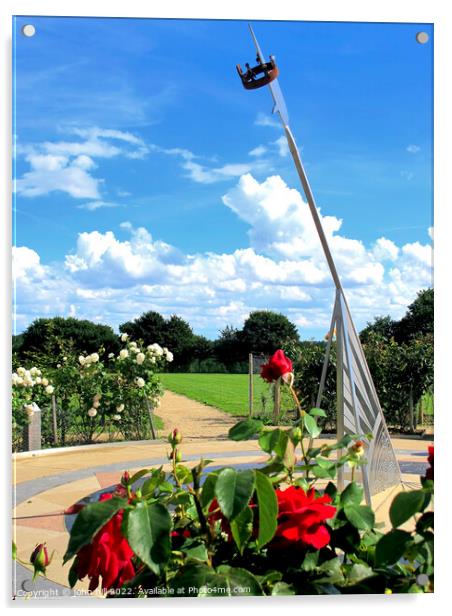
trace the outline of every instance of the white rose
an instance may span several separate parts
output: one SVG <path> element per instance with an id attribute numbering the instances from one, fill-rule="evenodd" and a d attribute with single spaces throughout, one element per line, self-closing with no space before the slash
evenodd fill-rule
<path id="1" fill-rule="evenodd" d="M 61 368 L 61 364 L 59 362 L 57 365 L 57 368 Z"/>
<path id="2" fill-rule="evenodd" d="M 124 359 L 128 357 L 129 354 L 127 349 L 122 349 L 120 352 L 119 357 L 120 359 Z"/>
<path id="3" fill-rule="evenodd" d="M 121 420 L 121 415 L 117 414 L 116 413 L 113 417 L 114 420 L 119 421 Z"/>
<path id="4" fill-rule="evenodd" d="M 19 376 L 24 376 L 26 371 L 25 370 L 23 367 L 19 367 L 17 370 L 17 374 L 21 375 Z"/>
<path id="5" fill-rule="evenodd" d="M 96 393 L 93 397 L 93 401 L 97 401 L 101 399 L 102 395 L 98 393 Z"/>
<path id="6" fill-rule="evenodd" d="M 156 363 L 156 359 L 155 357 L 151 357 L 150 360 L 151 363 L 154 364 Z"/>
<path id="7" fill-rule="evenodd" d="M 30 371 L 30 373 L 32 376 L 36 376 L 38 373 L 38 369 L 36 367 L 32 367 Z"/>
<path id="8" fill-rule="evenodd" d="M 128 336 L 128 334 L 127 333 L 123 333 L 121 336 L 121 341 L 124 342 L 127 340 Z"/>
<path id="9" fill-rule="evenodd" d="M 63 358 L 64 363 L 66 360 L 67 362 L 67 358 L 65 355 Z"/>
<path id="10" fill-rule="evenodd" d="M 41 377 L 38 376 L 35 380 L 35 383 L 38 384 L 42 384 L 42 380 Z"/>
<path id="11" fill-rule="evenodd" d="M 54 387 L 52 385 L 48 385 L 45 389 L 46 393 L 50 395 L 51 393 L 52 395 L 54 391 Z"/>
<path id="12" fill-rule="evenodd" d="M 135 341 L 131 341 L 129 344 L 130 348 L 135 348 L 137 347 L 137 343 Z"/>
<path id="13" fill-rule="evenodd" d="M 97 409 L 98 407 L 99 409 L 100 404 L 101 403 L 97 400 L 93 402 L 93 408 Z"/>
<path id="14" fill-rule="evenodd" d="M 136 382 L 137 386 L 141 388 L 144 387 L 145 383 L 144 379 L 140 377 L 137 377 Z"/>
<path id="15" fill-rule="evenodd" d="M 145 361 L 145 357 L 144 353 L 140 352 L 139 352 L 136 357 L 136 363 L 140 365 Z"/>
<path id="16" fill-rule="evenodd" d="M 120 413 L 124 410 L 125 407 L 124 404 L 121 404 L 117 406 L 116 409 L 117 412 Z"/>
<path id="17" fill-rule="evenodd" d="M 88 412 L 89 417 L 93 418 L 94 417 L 97 415 L 97 411 L 96 408 L 93 407 L 89 409 Z"/>
<path id="18" fill-rule="evenodd" d="M 31 417 L 34 413 L 34 409 L 32 404 L 27 404 L 23 406 L 28 416 Z"/>
<path id="19" fill-rule="evenodd" d="M 108 358 L 110 359 L 114 358 L 114 353 L 109 353 Z"/>
<path id="20" fill-rule="evenodd" d="M 168 362 L 172 362 L 174 357 L 172 353 L 169 351 L 167 351 L 166 354 L 166 358 Z"/>
<path id="21" fill-rule="evenodd" d="M 49 385 L 49 382 L 47 378 L 42 378 L 41 380 L 41 384 L 45 387 Z"/>
<path id="22" fill-rule="evenodd" d="M 34 383 L 33 379 L 28 375 L 26 375 L 23 380 L 24 385 L 27 387 L 33 387 Z"/>
<path id="23" fill-rule="evenodd" d="M 91 362 L 95 363 L 99 361 L 99 357 L 98 353 L 93 353 L 90 355 L 91 361 Z"/>
<path id="24" fill-rule="evenodd" d="M 80 355 L 78 359 L 80 364 L 83 366 L 85 364 L 86 360 L 84 356 L 82 355 Z"/>

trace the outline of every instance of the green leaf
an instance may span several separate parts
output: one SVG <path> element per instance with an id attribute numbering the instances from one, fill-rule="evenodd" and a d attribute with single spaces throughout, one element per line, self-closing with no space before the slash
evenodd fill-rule
<path id="1" fill-rule="evenodd" d="M 424 513 L 421 517 L 416 524 L 416 531 L 420 533 L 424 533 L 426 531 L 430 528 L 433 529 L 434 527 L 434 513 L 431 511 Z"/>
<path id="2" fill-rule="evenodd" d="M 348 581 L 355 583 L 359 582 L 362 580 L 374 575 L 372 568 L 365 564 L 361 563 L 354 563 L 351 568 L 347 575 Z"/>
<path id="3" fill-rule="evenodd" d="M 389 514 L 391 522 L 394 528 L 396 528 L 404 523 L 416 513 L 422 510 L 423 504 L 424 504 L 425 494 L 421 489 L 416 491 L 412 491 L 399 493 L 394 499 L 391 504 Z"/>
<path id="4" fill-rule="evenodd" d="M 309 415 L 314 416 L 327 417 L 327 414 L 323 409 L 319 408 L 313 408 L 309 410 Z"/>
<path id="5" fill-rule="evenodd" d="M 263 426 L 262 421 L 254 419 L 248 419 L 240 421 L 236 424 L 229 430 L 228 437 L 232 440 L 239 441 L 251 439 L 255 434 L 259 432 Z"/>
<path id="6" fill-rule="evenodd" d="M 320 435 L 321 431 L 321 430 L 318 426 L 316 421 L 315 418 L 308 414 L 304 414 L 306 415 L 303 415 L 303 422 L 304 426 L 309 434 L 312 438 L 315 438 Z"/>
<path id="7" fill-rule="evenodd" d="M 340 499 L 341 504 L 344 506 L 348 503 L 350 504 L 359 505 L 363 498 L 363 488 L 354 482 L 350 482 L 341 494 Z"/>
<path id="8" fill-rule="evenodd" d="M 181 464 L 177 464 L 175 469 L 175 473 L 178 479 L 181 484 L 186 484 L 191 483 L 192 479 L 192 476 L 191 469 Z"/>
<path id="9" fill-rule="evenodd" d="M 73 562 L 69 571 L 68 576 L 68 581 L 71 588 L 73 588 L 77 582 L 79 578 L 78 577 L 78 557 L 76 557 Z"/>
<path id="10" fill-rule="evenodd" d="M 262 547 L 272 539 L 276 531 L 277 525 L 278 503 L 274 487 L 268 477 L 259 471 L 255 470 L 255 486 L 258 505 L 259 519 L 259 526 L 257 542 L 256 543 L 258 548 Z"/>
<path id="11" fill-rule="evenodd" d="M 202 588 L 205 583 L 207 576 L 213 574 L 214 570 L 205 564 L 197 563 L 190 563 L 190 564 L 178 570 L 175 576 L 168 583 L 169 588 L 173 590 L 174 596 L 181 597 L 193 597 L 198 595 L 198 591 Z"/>
<path id="12" fill-rule="evenodd" d="M 130 485 L 131 486 L 138 480 L 150 472 L 150 469 L 142 469 L 133 475 L 132 475 L 126 485 Z"/>
<path id="13" fill-rule="evenodd" d="M 308 552 L 305 557 L 301 565 L 302 570 L 307 572 L 314 571 L 317 565 L 320 553 L 317 549 L 315 552 Z"/>
<path id="14" fill-rule="evenodd" d="M 356 505 L 352 503 L 347 503 L 344 507 L 344 511 L 345 515 L 351 524 L 357 528 L 361 530 L 369 530 L 373 528 L 375 523 L 375 516 L 371 508 L 367 506 L 363 505 Z"/>
<path id="15" fill-rule="evenodd" d="M 144 502 L 139 502 L 135 508 L 127 510 L 125 513 L 123 524 L 124 533 L 129 543 L 131 548 L 140 559 L 157 575 L 161 574 L 162 566 L 169 560 L 170 550 L 170 539 L 171 519 L 166 507 L 159 503 L 154 503 L 148 504 Z"/>
<path id="16" fill-rule="evenodd" d="M 189 559 L 197 560 L 203 562 L 207 562 L 208 556 L 206 545 L 202 541 L 198 539 L 188 539 L 183 545 L 180 549 L 186 556 L 188 560 Z"/>
<path id="17" fill-rule="evenodd" d="M 218 475 L 215 487 L 215 493 L 222 513 L 230 520 L 234 519 L 248 504 L 254 489 L 255 481 L 255 475 L 253 470 L 249 470 L 237 471 L 232 468 L 226 468 L 221 470 Z"/>
<path id="18" fill-rule="evenodd" d="M 381 538 L 376 545 L 375 554 L 375 564 L 377 567 L 389 565 L 396 563 L 403 555 L 411 538 L 410 533 L 398 529 L 394 529 Z"/>
<path id="19" fill-rule="evenodd" d="M 240 553 L 243 554 L 243 551 L 248 541 L 252 534 L 253 526 L 253 513 L 250 507 L 246 507 L 243 511 L 234 518 L 230 523 L 232 534 Z"/>
<path id="20" fill-rule="evenodd" d="M 326 574 L 315 581 L 321 583 L 325 583 L 334 584 L 343 581 L 344 577 L 341 568 L 340 558 L 336 557 L 323 563 L 317 568 L 317 572 Z"/>
<path id="21" fill-rule="evenodd" d="M 202 507 L 205 508 L 209 505 L 215 496 L 215 486 L 217 479 L 217 474 L 211 473 L 207 475 L 207 476 L 202 486 L 201 497 L 200 497 Z"/>
<path id="22" fill-rule="evenodd" d="M 294 595 L 296 594 L 292 586 L 291 586 L 285 582 L 277 582 L 273 587 L 271 593 L 272 596 L 281 596 Z"/>
<path id="23" fill-rule="evenodd" d="M 217 568 L 217 571 L 224 580 L 226 592 L 219 594 L 233 596 L 261 596 L 264 594 L 261 586 L 258 580 L 252 573 L 245 569 L 226 565 L 222 565 Z"/>
<path id="24" fill-rule="evenodd" d="M 263 431 L 259 438 L 259 445 L 264 452 L 270 453 L 275 452 L 281 459 L 285 455 L 289 439 L 288 432 L 278 429 Z"/>
<path id="25" fill-rule="evenodd" d="M 67 549 L 63 559 L 63 565 L 69 560 L 85 545 L 89 544 L 93 538 L 103 526 L 105 526 L 113 516 L 127 505 L 127 499 L 113 497 L 111 499 L 90 504 L 84 507 L 78 514 L 73 525 Z"/>

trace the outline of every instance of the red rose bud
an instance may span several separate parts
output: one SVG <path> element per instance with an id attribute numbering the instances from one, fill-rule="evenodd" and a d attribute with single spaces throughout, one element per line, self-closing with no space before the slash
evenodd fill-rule
<path id="1" fill-rule="evenodd" d="M 175 428 L 172 433 L 172 440 L 175 445 L 180 444 L 182 440 L 182 435 L 180 431 L 176 428 Z"/>
<path id="2" fill-rule="evenodd" d="M 67 508 L 64 512 L 64 515 L 74 515 L 79 513 L 85 506 L 85 505 L 80 503 L 76 503 Z"/>
<path id="3" fill-rule="evenodd" d="M 349 453 L 350 453 L 355 456 L 355 457 L 360 458 L 364 455 L 364 442 L 361 440 L 359 440 L 349 447 Z"/>
<path id="4" fill-rule="evenodd" d="M 32 553 L 30 557 L 30 562 L 34 568 L 34 572 L 33 579 L 40 573 L 45 574 L 46 568 L 50 563 L 47 549 L 45 545 L 41 543 L 36 546 Z"/>
<path id="5" fill-rule="evenodd" d="M 261 377 L 268 382 L 273 382 L 289 373 L 293 373 L 293 365 L 291 360 L 287 358 L 282 350 L 277 350 L 270 358 L 267 364 L 263 364 L 261 368 Z M 290 380 L 290 376 L 286 378 Z"/>
<path id="6" fill-rule="evenodd" d="M 124 486 L 126 486 L 128 483 L 130 479 L 130 475 L 128 471 L 126 469 L 123 474 L 121 478 L 120 483 Z"/>

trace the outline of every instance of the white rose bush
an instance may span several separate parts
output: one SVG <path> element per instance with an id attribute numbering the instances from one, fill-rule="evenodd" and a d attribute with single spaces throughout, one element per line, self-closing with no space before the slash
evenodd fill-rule
<path id="1" fill-rule="evenodd" d="M 54 388 L 49 378 L 43 375 L 41 370 L 34 366 L 28 369 L 23 366 L 19 366 L 16 371 L 12 373 L 12 436 L 13 446 L 15 449 L 19 447 L 21 442 L 23 431 L 35 411 L 34 404 L 42 408 L 49 405 Z"/>
<path id="2" fill-rule="evenodd" d="M 55 396 L 57 411 L 58 445 L 69 445 L 98 442 L 108 440 L 139 440 L 149 438 L 151 433 L 150 412 L 159 406 L 163 390 L 157 374 L 173 359 L 172 352 L 155 344 L 145 347 L 138 341 L 132 341 L 125 333 L 120 337 L 121 347 L 118 354 L 110 353 L 106 356 L 104 348 L 90 354 L 75 354 L 65 349 L 55 368 L 47 368 L 45 377 L 37 367 L 29 369 L 19 366 L 12 375 L 13 397 L 13 418 L 14 450 L 20 449 L 21 435 L 32 414 L 32 405 L 34 401 L 43 409 L 42 420 L 43 446 L 54 446 L 54 436 L 52 430 L 52 397 Z"/>

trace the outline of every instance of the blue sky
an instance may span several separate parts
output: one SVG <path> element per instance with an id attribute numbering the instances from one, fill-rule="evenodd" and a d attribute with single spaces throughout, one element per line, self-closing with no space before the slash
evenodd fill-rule
<path id="1" fill-rule="evenodd" d="M 177 313 L 189 320 L 195 331 L 213 338 L 227 324 L 240 326 L 250 310 L 266 308 L 283 312 L 298 324 L 302 338 L 323 337 L 328 325 L 333 297 L 332 287 L 277 119 L 271 115 L 271 98 L 267 88 L 249 93 L 241 87 L 234 64 L 253 61 L 255 54 L 245 21 L 221 21 L 20 17 L 15 19 L 15 204 L 16 331 L 22 331 L 35 317 L 62 314 L 118 325 L 152 308 L 166 315 Z M 420 289 L 431 284 L 432 156 L 433 31 L 431 25 L 345 23 L 253 22 L 264 54 L 275 53 L 290 119 L 358 328 L 381 313 L 399 318 Z M 25 23 L 33 23 L 37 33 L 30 39 L 20 33 Z M 414 37 L 421 29 L 430 35 L 429 43 L 420 46 Z"/>

